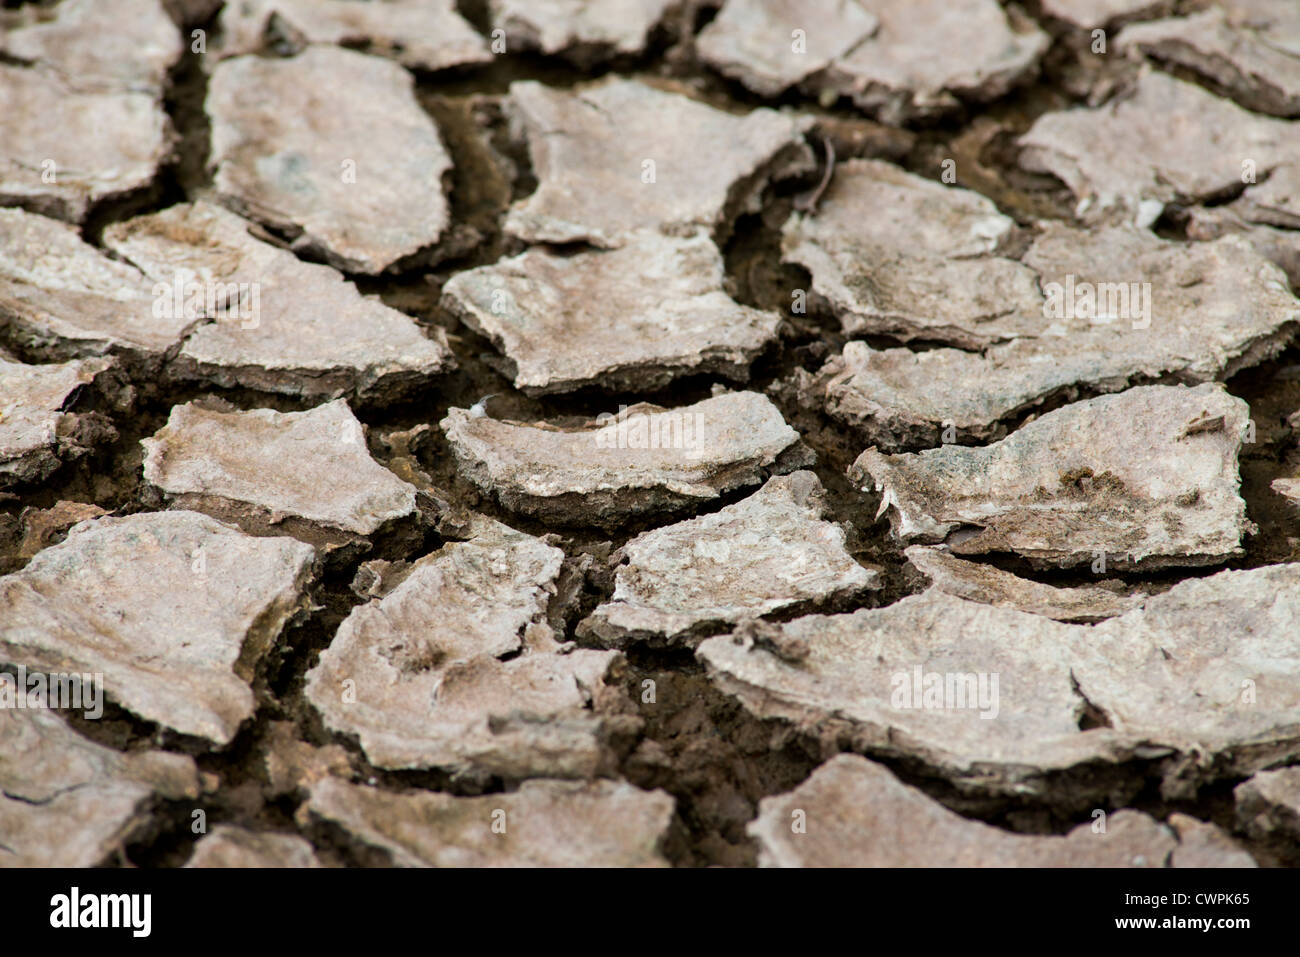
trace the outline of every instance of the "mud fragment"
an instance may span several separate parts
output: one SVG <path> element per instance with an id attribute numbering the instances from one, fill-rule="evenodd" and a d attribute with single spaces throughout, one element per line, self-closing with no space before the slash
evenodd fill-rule
<path id="1" fill-rule="evenodd" d="M 317 784 L 299 815 L 335 822 L 362 842 L 387 851 L 398 867 L 625 867 L 668 866 L 659 849 L 673 815 L 674 799 L 662 791 L 642 791 L 626 783 L 603 780 L 585 783 L 542 780 L 526 782 L 515 792 L 463 798 L 436 792 L 395 793 L 354 785 L 331 778 Z"/>
<path id="2" fill-rule="evenodd" d="M 1189 239 L 1201 241 L 1211 240 L 1227 235 L 1240 235 L 1255 251 L 1281 268 L 1286 275 L 1292 289 L 1300 288 L 1300 231 L 1256 224 L 1242 218 L 1233 204 L 1208 208 L 1198 207 L 1188 211 L 1186 233 Z"/>
<path id="3" fill-rule="evenodd" d="M 850 97 L 855 105 L 891 125 L 937 117 L 967 103 L 982 103 L 997 99 L 1037 71 L 1038 62 L 1051 44 L 1048 36 L 1023 14 L 1006 10 L 995 0 L 871 0 L 866 6 L 879 20 L 879 29 L 808 81 L 809 88 Z"/>
<path id="4" fill-rule="evenodd" d="M 1158 62 L 1175 64 L 1199 75 L 1247 109 L 1280 117 L 1300 116 L 1300 41 L 1289 51 L 1284 43 L 1288 36 L 1300 40 L 1300 10 L 1293 5 L 1260 4 L 1251 0 L 1228 0 L 1223 6 L 1212 6 L 1183 16 L 1127 26 L 1114 40 L 1117 50 L 1140 53 Z"/>
<path id="5" fill-rule="evenodd" d="M 362 294 L 329 266 L 302 262 L 291 253 L 254 237 L 247 222 L 219 207 L 200 201 L 110 226 L 103 235 L 106 247 L 138 266 L 186 322 L 202 324 L 188 337 L 171 367 L 172 375 L 228 387 L 243 386 L 263 391 L 322 398 L 355 396 L 366 402 L 395 400 L 456 365 L 444 333 L 436 327 L 428 336 L 408 317 Z"/>
<path id="6" fill-rule="evenodd" d="M 0 52 L 19 61 L 39 64 L 61 79 L 71 89 L 83 92 L 100 91 L 139 92 L 150 91 L 160 97 L 168 71 L 182 55 L 181 36 L 159 0 L 62 0 L 55 7 L 38 10 L 29 6 L 19 23 L 6 32 L 0 27 Z"/>
<path id="7" fill-rule="evenodd" d="M 733 489 L 761 483 L 772 472 L 780 473 L 811 465 L 813 456 L 768 398 L 755 392 L 725 393 L 695 404 L 671 410 L 642 403 L 573 427 L 504 421 L 453 407 L 442 424 L 462 475 L 483 491 L 496 497 L 506 508 L 549 523 L 597 526 L 611 530 L 642 514 L 682 512 L 706 503 Z"/>
<path id="8" fill-rule="evenodd" d="M 253 831 L 237 826 L 222 824 L 198 841 L 189 860 L 184 866 L 188 868 L 315 868 L 321 866 L 308 841 L 295 835 Z"/>
<path id="9" fill-rule="evenodd" d="M 43 549 L 61 540 L 68 529 L 81 522 L 107 514 L 105 510 L 98 506 L 85 503 L 60 500 L 50 509 L 24 508 L 20 516 L 23 531 L 17 554 L 18 558 L 25 561 Z"/>
<path id="10" fill-rule="evenodd" d="M 1092 623 L 1114 617 L 1141 606 L 1148 595 L 1140 591 L 1128 593 L 1120 582 L 1110 582 L 1110 586 L 1056 587 L 1022 578 L 991 565 L 961 560 L 939 546 L 909 546 L 904 552 L 909 562 L 931 581 L 934 587 L 946 593 L 968 600 L 1043 616 L 1065 622 Z"/>
<path id="11" fill-rule="evenodd" d="M 608 390 L 651 391 L 667 385 L 674 377 L 689 374 L 713 374 L 744 382 L 751 362 L 776 339 L 780 315 L 737 304 L 723 289 L 723 259 L 715 244 L 701 231 L 677 238 L 646 231 L 628 238 L 621 249 L 561 256 L 537 248 L 498 263 L 458 273 L 443 287 L 443 306 L 489 339 L 506 355 L 515 385 L 530 394 L 562 392 L 596 384 Z"/>
<path id="12" fill-rule="evenodd" d="M 1003 348 L 994 348 L 983 354 L 948 348 L 919 351 L 903 348 L 877 350 L 861 340 L 846 342 L 842 354 L 829 360 L 805 385 L 803 400 L 814 406 L 822 405 L 831 417 L 851 428 L 866 441 L 885 452 L 932 447 L 945 439 L 985 441 L 1002 437 L 1007 429 L 1002 421 L 1032 404 L 1041 393 L 1032 383 L 1045 377 L 1058 379 L 1060 368 L 1054 357 L 1021 340 Z"/>
<path id="13" fill-rule="evenodd" d="M 1240 234 L 1261 255 L 1278 265 L 1287 275 L 1292 289 L 1300 289 L 1300 163 L 1283 163 L 1267 173 L 1267 178 L 1246 187 L 1241 196 L 1227 204 L 1208 208 L 1198 207 L 1188 210 L 1185 228 L 1189 239 L 1204 241 L 1230 234 Z"/>
<path id="14" fill-rule="evenodd" d="M 162 490 L 177 506 L 206 512 L 240 504 L 270 515 L 272 523 L 291 517 L 364 536 L 415 512 L 416 489 L 375 462 L 367 452 L 363 427 L 341 399 L 304 412 L 280 413 L 269 409 L 229 412 L 214 411 L 192 403 L 173 407 L 167 424 L 152 437 L 143 439 L 145 480 Z"/>
<path id="15" fill-rule="evenodd" d="M 1258 866 L 1252 856 L 1214 824 L 1201 821 L 1183 813 L 1176 813 L 1169 816 L 1168 825 L 1174 829 L 1180 844 L 1174 851 L 1170 860 L 1170 866 L 1181 868 L 1252 868 Z"/>
<path id="16" fill-rule="evenodd" d="M 0 579 L 0 660 L 44 671 L 102 673 L 107 698 L 148 721 L 225 745 L 255 708 L 251 684 L 259 660 L 267 653 L 290 617 L 300 610 L 313 559 L 313 548 L 288 538 L 253 538 L 195 512 L 176 511 L 94 519 L 73 527 L 66 540 L 37 554 L 23 570 Z"/>
<path id="17" fill-rule="evenodd" d="M 93 742 L 74 732 L 57 714 L 45 709 L 24 710 L 9 706 L 0 709 L 0 867 L 54 867 L 89 868 L 106 862 L 138 829 L 147 825 L 159 798 L 197 798 L 201 787 L 193 759 L 156 750 L 119 752 Z"/>
<path id="18" fill-rule="evenodd" d="M 619 654 L 558 645 L 545 617 L 563 559 L 562 551 L 488 519 L 479 519 L 474 538 L 450 544 L 415 563 L 406 578 L 382 599 L 355 608 L 307 678 L 306 696 L 333 730 L 358 736 L 369 761 L 382 768 L 443 768 L 458 776 L 497 776 L 516 780 L 532 776 L 587 778 L 610 770 L 612 758 L 605 746 L 606 722 L 619 694 L 607 680 Z"/>
<path id="19" fill-rule="evenodd" d="M 1120 95 L 1098 108 L 1078 107 L 1043 115 L 1020 140 L 1020 164 L 1030 171 L 1050 173 L 1064 182 L 1078 200 L 1077 213 L 1091 219 L 1119 210 L 1143 227 L 1155 222 L 1168 202 L 1193 203 L 1230 193 L 1242 184 L 1244 171 L 1261 177 L 1280 164 L 1293 160 L 1300 148 L 1300 130 L 1295 124 L 1252 113 L 1195 85 L 1146 68 L 1139 75 L 1131 94 Z"/>
<path id="20" fill-rule="evenodd" d="M 8 338 L 46 359 L 62 359 L 114 353 L 159 364 L 195 321 L 180 313 L 156 309 L 153 284 L 143 273 L 128 264 L 113 260 L 82 240 L 73 226 L 19 209 L 0 209 L 0 327 Z"/>
<path id="21" fill-rule="evenodd" d="M 847 742 L 854 751 L 917 761 L 965 789 L 1010 794 L 1051 793 L 1054 772 L 1090 768 L 1071 788 L 1072 799 L 1088 800 L 1090 787 L 1103 788 L 1100 766 L 1138 759 L 1163 759 L 1158 767 L 1165 796 L 1189 796 L 1205 781 L 1249 773 L 1295 755 L 1300 747 L 1295 716 L 1300 648 L 1295 623 L 1300 611 L 1300 566 L 1292 563 L 1187 580 L 1132 611 L 1095 625 L 1066 625 L 1035 614 L 966 601 L 934 588 L 881 609 L 830 616 L 811 616 L 768 627 L 781 643 L 804 642 L 809 653 L 795 664 L 769 650 L 771 644 L 744 633 L 711 637 L 696 649 L 715 684 L 760 718 L 780 717 L 826 740 Z"/>
<path id="22" fill-rule="evenodd" d="M 505 224 L 506 231 L 529 242 L 585 242 L 608 249 L 623 245 L 638 231 L 652 229 L 678 233 L 703 225 L 721 242 L 737 214 L 755 211 L 767 183 L 814 169 L 813 155 L 802 137 L 813 121 L 760 108 L 740 117 L 633 80 L 611 79 L 571 92 L 551 89 L 533 81 L 513 82 L 507 107 L 513 123 L 525 137 L 539 188 L 511 208 Z"/>
<path id="23" fill-rule="evenodd" d="M 1237 826 L 1250 836 L 1260 839 L 1279 837 L 1300 840 L 1300 766 L 1259 772 L 1235 788 L 1234 792 Z"/>
<path id="24" fill-rule="evenodd" d="M 161 102 L 167 73 L 182 55 L 181 37 L 159 0 L 66 0 L 52 7 L 26 7 L 15 13 L 12 25 L 0 29 L 0 77 L 0 205 L 17 203 L 59 219 L 80 222 L 93 204 L 149 185 L 173 148 L 169 123 Z"/>
<path id="25" fill-rule="evenodd" d="M 1081 736 L 1078 725 L 1082 704 L 1071 686 L 1067 645 L 1074 627 L 1044 617 L 966 601 L 933 589 L 881 609 L 829 616 L 809 616 L 766 628 L 772 632 L 770 643 L 745 634 L 716 636 L 703 642 L 696 652 L 717 688 L 735 697 L 757 717 L 789 719 L 796 727 L 833 740 L 842 729 L 855 750 L 891 757 L 909 756 L 968 786 L 1030 792 L 1045 770 L 1095 759 L 1108 752 L 1108 733 Z M 910 687 L 916 673 L 988 675 L 983 702 L 974 687 L 960 709 L 925 709 L 897 696 Z M 769 650 L 772 643 L 803 642 L 809 652 L 795 663 Z M 992 674 L 999 674 L 998 694 L 993 696 Z"/>
<path id="26" fill-rule="evenodd" d="M 92 444 L 116 437 L 114 431 L 105 424 L 97 424 L 93 418 L 63 411 L 78 390 L 92 383 L 98 375 L 115 365 L 110 358 L 93 358 L 48 365 L 30 365 L 0 359 L 0 487 L 39 481 L 55 470 L 61 463 L 84 454 Z"/>
<path id="27" fill-rule="evenodd" d="M 855 755 L 841 755 L 826 763 L 794 791 L 762 800 L 758 817 L 748 828 L 759 844 L 760 867 L 1088 867 L 1255 866 L 1247 854 L 1228 847 L 1216 853 L 1197 837 L 1196 857 L 1187 864 L 1180 858 L 1187 850 L 1166 827 L 1141 812 L 1125 809 L 1107 815 L 1102 830 L 1085 820 L 1064 836 L 1015 834 L 955 814 L 916 789 L 901 782 L 882 766 Z M 790 822 L 806 821 L 806 831 L 795 831 Z"/>
<path id="28" fill-rule="evenodd" d="M 1300 331 L 1300 304 L 1287 288 L 1286 278 L 1248 238 L 1225 238 L 1193 245 L 1165 241 L 1129 226 L 1077 230 L 1060 225 L 1046 225 L 1022 259 L 1049 294 L 1034 323 L 1027 323 L 1020 338 L 974 353 L 956 349 L 873 349 L 864 342 L 852 341 L 813 378 L 808 399 L 885 451 L 933 446 L 945 441 L 987 440 L 1004 436 L 1006 421 L 1055 396 L 1114 391 L 1162 375 L 1190 384 L 1223 379 L 1280 352 Z"/>
<path id="29" fill-rule="evenodd" d="M 297 252 L 318 256 L 339 269 L 374 275 L 437 243 L 449 225 L 449 208 L 442 181 L 453 165 L 431 118 L 417 103 L 411 74 L 390 61 L 331 46 L 312 46 L 293 58 L 275 59 L 248 56 L 222 61 L 212 73 L 205 105 L 212 124 L 211 164 L 215 191 L 223 205 L 290 236 Z"/>
<path id="30" fill-rule="evenodd" d="M 877 30 L 881 22 L 875 14 L 855 0 L 728 0 L 715 18 L 699 34 L 696 45 L 700 57 L 706 64 L 762 96 L 776 96 L 842 57 Z"/>
<path id="31" fill-rule="evenodd" d="M 80 223 L 94 204 L 150 185 L 172 147 L 168 119 L 161 106 L 158 91 L 131 92 L 125 89 L 83 91 L 72 88 L 52 67 L 19 67 L 0 61 L 0 205 L 18 204 L 59 219 Z"/>
<path id="32" fill-rule="evenodd" d="M 712 629 L 796 607 L 859 599 L 878 585 L 878 573 L 859 565 L 846 550 L 844 529 L 828 521 L 824 489 L 813 472 L 800 471 L 773 478 L 750 497 L 706 516 L 646 532 L 629 541 L 621 551 L 627 562 L 617 567 L 613 597 L 578 625 L 578 635 L 620 646 L 639 640 L 692 644 Z"/>
<path id="33" fill-rule="evenodd" d="M 1288 162 L 1271 169 L 1266 179 L 1246 187 L 1241 197 L 1228 206 L 1250 222 L 1294 230 L 1300 229 L 1300 162 Z"/>
<path id="34" fill-rule="evenodd" d="M 1170 794 L 1184 793 L 1214 775 L 1243 776 L 1284 761 L 1296 761 L 1298 747 L 1296 715 L 1300 700 L 1296 671 L 1300 656 L 1300 587 L 1300 564 L 1281 564 L 1184 580 L 1162 595 L 1148 598 L 1143 608 L 1095 626 L 1084 650 L 1087 660 L 1072 667 L 1082 695 L 1106 715 L 1117 732 L 1178 748 L 1184 766 L 1167 769 L 1163 789 Z"/>
<path id="35" fill-rule="evenodd" d="M 1015 552 L 1039 567 L 1099 563 L 1117 568 L 1187 566 L 1219 563 L 1241 552 L 1240 537 L 1253 529 L 1238 491 L 1237 457 L 1249 418 L 1249 406 L 1214 383 L 1191 387 L 1150 386 L 1072 404 L 1032 421 L 1004 440 L 985 447 L 945 446 L 919 453 L 889 456 L 868 448 L 851 467 L 849 475 L 865 489 L 883 491 L 880 512 L 888 512 L 893 537 L 902 543 L 948 543 L 956 555 Z"/>
<path id="36" fill-rule="evenodd" d="M 1279 493 L 1298 506 L 1300 506 L 1300 476 L 1295 477 L 1278 479 L 1273 481 L 1272 488 Z"/>
<path id="37" fill-rule="evenodd" d="M 1054 345 L 1054 356 L 1060 363 L 1077 363 L 1076 381 L 1104 385 L 1109 380 L 1171 374 L 1187 384 L 1226 378 L 1278 353 L 1293 340 L 1300 326 L 1300 303 L 1288 288 L 1285 275 L 1245 242 L 1231 238 L 1192 244 L 1156 240 L 1148 231 L 1125 226 L 1079 230 L 1060 225 L 1045 225 L 1022 258 L 1038 275 L 1040 284 L 1049 292 L 1046 315 L 1050 320 L 1039 337 L 1041 346 Z M 1095 308 L 1084 308 L 1088 293 L 1095 294 Z"/>
<path id="38" fill-rule="evenodd" d="M 965 348 L 976 348 L 1042 328 L 1043 300 L 1031 269 L 996 253 L 1013 232 L 1013 221 L 999 213 L 992 202 L 978 193 L 930 181 L 879 160 L 852 160 L 839 166 L 814 215 L 795 212 L 782 229 L 783 260 L 801 265 L 812 274 L 812 302 L 835 315 L 847 335 L 890 335 L 906 341 L 917 338 L 947 342 Z"/>
<path id="39" fill-rule="evenodd" d="M 367 52 L 391 57 L 407 67 L 430 71 L 485 63 L 493 59 L 483 38 L 458 14 L 454 0 L 381 0 L 359 3 L 349 0 L 243 0 L 225 5 L 218 20 L 220 42 L 211 49 L 215 59 L 262 51 L 270 36 L 299 48 L 307 45 L 364 46 Z"/>
<path id="40" fill-rule="evenodd" d="M 651 32 L 680 0 L 590 0 L 576 4 L 569 0 L 489 0 L 492 27 L 503 31 L 507 51 L 533 50 L 548 55 L 560 55 L 582 68 L 590 68 L 600 62 L 614 57 L 636 55 L 644 52 Z"/>

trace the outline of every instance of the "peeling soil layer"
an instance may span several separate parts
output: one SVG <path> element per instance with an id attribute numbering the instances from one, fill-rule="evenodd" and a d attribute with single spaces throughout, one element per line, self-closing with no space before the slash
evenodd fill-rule
<path id="1" fill-rule="evenodd" d="M 1285 1 L 605 0 L 579 5 L 493 0 L 6 0 L 0 8 L 0 866 L 1300 866 L 1300 233 L 1300 9 Z"/>

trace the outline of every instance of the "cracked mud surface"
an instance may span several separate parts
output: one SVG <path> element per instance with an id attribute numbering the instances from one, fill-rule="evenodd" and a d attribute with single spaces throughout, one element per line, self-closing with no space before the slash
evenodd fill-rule
<path id="1" fill-rule="evenodd" d="M 1284 0 L 1165 1 L 605 0 L 588 4 L 454 0 L 7 0 L 0 9 L 0 866 L 1300 866 L 1300 403 L 1300 12 Z M 13 707 L 4 696 L 22 677 L 102 675 L 102 710 Z M 1089 283 L 1126 296 L 1085 306 L 1074 294 Z"/>

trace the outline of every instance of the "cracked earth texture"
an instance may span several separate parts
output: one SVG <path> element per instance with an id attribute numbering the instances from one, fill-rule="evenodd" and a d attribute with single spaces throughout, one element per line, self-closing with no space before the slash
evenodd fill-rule
<path id="1" fill-rule="evenodd" d="M 1300 8 L 1288 0 L 613 0 L 5 0 L 0 7 L 0 866 L 1300 866 L 1300 218 Z"/>

